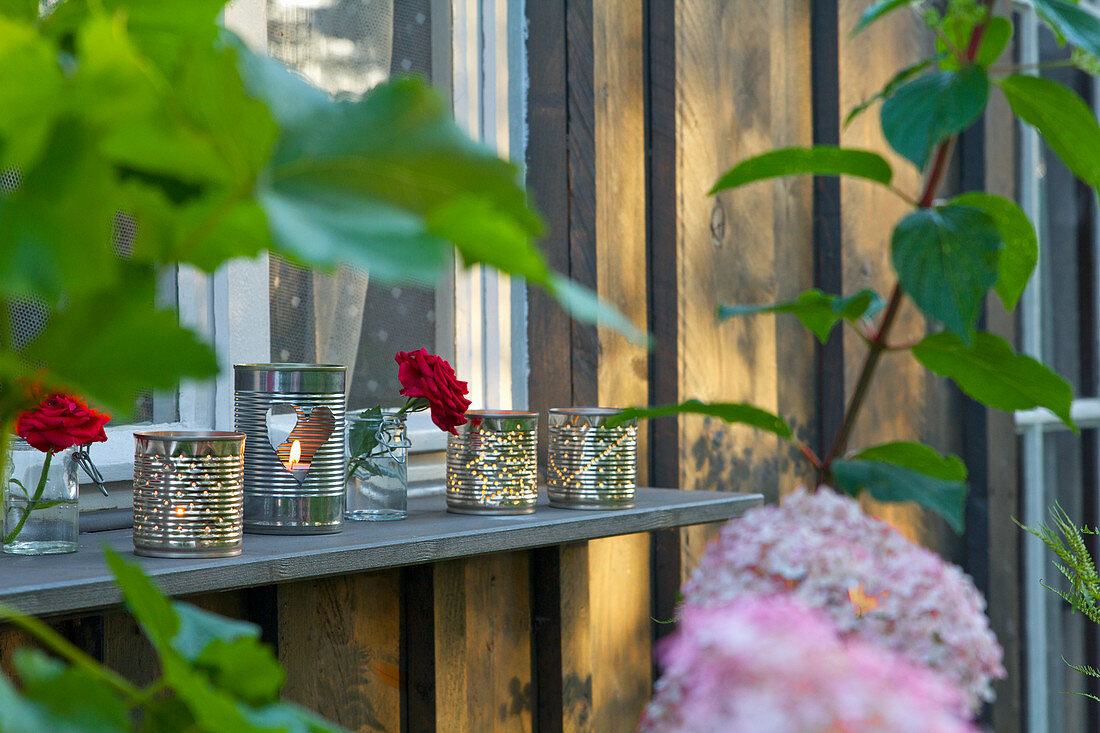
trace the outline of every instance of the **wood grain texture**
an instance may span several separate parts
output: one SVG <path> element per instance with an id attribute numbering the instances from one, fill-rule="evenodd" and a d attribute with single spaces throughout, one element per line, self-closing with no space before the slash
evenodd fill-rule
<path id="1" fill-rule="evenodd" d="M 529 27 L 540 29 L 528 37 L 528 75 L 530 84 L 527 101 L 528 142 L 526 179 L 528 190 L 545 220 L 548 232 L 540 245 L 548 264 L 555 271 L 568 274 L 570 270 L 570 224 L 566 73 L 566 4 L 559 2 L 530 2 L 525 5 Z M 537 288 L 528 288 L 528 343 L 534 346 L 529 349 L 529 409 L 542 413 L 551 407 L 572 404 L 572 382 L 570 373 L 563 373 L 562 364 L 571 360 L 572 337 L 570 320 L 548 294 Z M 546 431 L 539 430 L 539 455 L 540 477 L 544 479 L 547 450 Z"/>
<path id="2" fill-rule="evenodd" d="M 946 384 L 927 372 L 906 353 L 886 355 L 881 361 L 849 444 L 852 449 L 898 440 L 924 440 L 942 450 L 955 447 L 958 438 L 951 431 L 959 422 L 951 417 L 958 405 L 953 403 Z M 891 192 L 863 181 L 846 178 L 841 183 L 842 200 L 844 289 L 847 293 L 870 287 L 887 298 L 896 281 L 890 257 L 890 241 L 894 226 L 911 208 Z M 859 36 L 858 42 L 848 40 L 840 45 L 840 107 L 842 115 L 877 92 L 897 71 L 930 53 L 932 38 L 918 18 L 909 13 L 893 13 Z M 854 121 L 841 134 L 842 145 L 882 152 L 893 166 L 895 185 L 914 196 L 919 195 L 922 177 L 913 165 L 892 152 L 881 133 L 877 105 Z M 865 508 L 898 527 L 906 536 L 931 546 L 946 545 L 949 531 L 940 519 L 912 505 L 884 505 L 865 498 Z M 890 335 L 894 343 L 918 339 L 925 333 L 925 321 L 911 302 L 906 301 Z M 846 393 L 851 395 L 866 349 L 858 338 L 845 340 L 845 367 Z M 867 4 L 858 0 L 841 0 L 839 9 L 840 35 L 845 39 Z"/>
<path id="3" fill-rule="evenodd" d="M 103 654 L 103 627 L 101 618 L 97 615 L 86 615 L 74 617 L 46 620 L 46 623 L 76 647 L 95 659 L 102 660 Z M 13 625 L 3 623 L 0 627 L 0 668 L 9 678 L 13 678 L 13 658 L 16 651 L 24 647 L 36 647 L 43 650 L 42 645 L 38 644 L 33 635 Z"/>
<path id="4" fill-rule="evenodd" d="M 597 130 L 594 69 L 594 0 L 567 0 L 566 7 L 567 35 L 568 170 L 570 215 L 569 222 L 570 277 L 594 291 L 597 287 L 598 270 L 597 265 L 597 177 L 596 140 Z M 589 405 L 598 403 L 597 381 L 600 352 L 599 334 L 595 326 L 574 321 L 572 327 L 571 375 L 573 405 Z"/>
<path id="5" fill-rule="evenodd" d="M 806 180 L 756 184 L 708 198 L 707 192 L 722 173 L 743 158 L 785 145 L 808 144 L 811 140 L 809 99 L 809 3 L 794 0 L 766 3 L 687 0 L 676 5 L 678 254 L 680 397 L 717 401 L 749 402 L 789 418 L 802 436 L 813 429 L 813 342 L 792 324 L 767 315 L 717 322 L 714 313 L 718 303 L 773 303 L 812 285 L 811 188 Z M 712 419 L 681 418 L 680 480 L 685 489 L 740 490 L 749 486 L 773 500 L 807 476 L 792 452 L 775 437 Z M 683 532 L 683 571 L 689 574 L 713 531 L 701 528 Z"/>
<path id="6" fill-rule="evenodd" d="M 103 614 L 103 664 L 116 672 L 137 686 L 146 686 L 160 675 L 159 665 L 156 654 L 137 622 L 126 610 L 113 610 Z"/>
<path id="7" fill-rule="evenodd" d="M 1018 733 L 1022 728 L 1024 691 L 1023 687 L 1022 606 L 1020 554 L 1022 534 L 1011 519 L 1022 515 L 1018 470 L 1017 441 L 1014 418 L 1010 413 L 988 410 L 986 437 L 988 528 L 988 610 L 991 626 L 1005 652 L 1004 659 L 1007 677 L 994 684 L 993 729 L 1007 733 Z M 996 152 L 1014 150 L 1017 131 L 1015 120 L 1003 97 L 995 94 L 990 100 L 985 119 L 985 136 L 987 147 L 985 178 L 987 191 L 1015 199 L 1016 157 Z M 1014 343 L 1016 332 L 1016 317 L 1005 312 L 997 297 L 990 297 L 987 306 L 987 328 Z"/>
<path id="8" fill-rule="evenodd" d="M 278 587 L 279 657 L 288 674 L 282 697 L 304 705 L 333 721 L 355 731 L 395 731 L 400 729 L 399 622 L 400 616 L 399 571 L 351 575 L 285 584 Z"/>
<path id="9" fill-rule="evenodd" d="M 497 554 L 435 565 L 435 648 L 437 731 L 532 731 L 535 690 L 532 681 L 529 556 L 526 552 Z"/>
<path id="10" fill-rule="evenodd" d="M 601 298 L 614 305 L 636 324 L 647 324 L 645 133 L 644 88 L 645 70 L 642 3 L 632 0 L 593 3 L 593 63 L 595 126 L 596 287 Z M 588 636 L 565 640 L 566 652 L 576 653 L 576 661 L 563 668 L 563 688 L 573 730 L 634 731 L 651 691 L 650 581 L 650 542 L 647 534 L 609 538 L 589 542 L 586 555 L 587 583 L 581 584 L 580 578 L 568 578 L 570 591 L 578 593 L 587 586 L 588 602 L 574 611 L 563 599 L 563 625 L 577 627 L 588 617 Z M 597 402 L 601 405 L 644 405 L 649 394 L 647 349 L 631 343 L 610 328 L 599 329 Z M 648 463 L 645 431 L 639 432 L 639 482 L 645 483 Z M 568 569 L 569 553 L 563 553 L 564 575 L 580 575 L 580 569 Z M 584 672 L 586 645 L 591 679 L 590 692 Z M 582 724 L 590 693 L 592 712 L 589 722 Z M 576 611 L 580 619 L 568 619 Z"/>

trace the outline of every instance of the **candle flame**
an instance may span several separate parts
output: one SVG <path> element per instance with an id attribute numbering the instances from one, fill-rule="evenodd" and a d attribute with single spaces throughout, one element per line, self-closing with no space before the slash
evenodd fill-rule
<path id="1" fill-rule="evenodd" d="M 294 470 L 299 462 L 301 455 L 301 446 L 299 440 L 295 439 L 292 444 L 289 455 L 290 469 Z"/>

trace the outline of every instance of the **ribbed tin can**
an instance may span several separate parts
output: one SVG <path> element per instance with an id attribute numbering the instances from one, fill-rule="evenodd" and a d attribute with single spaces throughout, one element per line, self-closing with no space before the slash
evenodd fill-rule
<path id="1" fill-rule="evenodd" d="M 466 412 L 467 423 L 456 428 L 457 435 L 447 435 L 446 498 L 448 512 L 467 514 L 526 514 L 534 512 L 537 499 L 537 436 L 538 414 L 531 412 L 487 410 Z"/>
<path id="2" fill-rule="evenodd" d="M 319 534 L 340 532 L 344 505 L 345 437 L 345 387 L 346 367 L 336 365 L 291 364 L 237 364 L 235 369 L 235 427 L 247 435 L 244 470 L 244 527 L 246 532 L 268 534 Z M 301 449 L 297 462 L 292 462 L 295 442 Z"/>
<path id="3" fill-rule="evenodd" d="M 234 556 L 241 553 L 243 536 L 243 482 L 245 434 L 236 432 L 154 431 L 134 434 L 135 444 L 133 507 L 133 538 L 136 555 L 179 558 Z"/>
<path id="4" fill-rule="evenodd" d="M 550 408 L 548 420 L 548 451 L 547 488 L 549 502 L 552 506 L 577 509 L 605 509 L 628 508 L 634 505 L 636 482 L 637 444 L 637 422 L 631 420 L 615 427 L 607 427 L 607 420 L 622 411 L 615 408 L 588 407 Z"/>

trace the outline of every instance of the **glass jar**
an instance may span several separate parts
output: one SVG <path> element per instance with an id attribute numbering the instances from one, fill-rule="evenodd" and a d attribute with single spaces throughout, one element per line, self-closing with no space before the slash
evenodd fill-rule
<path id="1" fill-rule="evenodd" d="M 35 555 L 69 553 L 77 551 L 79 513 L 77 463 L 74 457 L 75 447 L 50 455 L 31 446 L 21 438 L 14 438 L 7 459 L 3 487 L 3 552 L 12 554 Z M 48 470 L 42 474 L 48 458 L 49 462 Z"/>
<path id="2" fill-rule="evenodd" d="M 348 459 L 345 513 L 345 519 L 356 521 L 381 521 L 404 519 L 407 514 L 407 458 L 409 445 L 405 414 L 397 414 L 394 409 L 351 416 L 348 422 Z"/>

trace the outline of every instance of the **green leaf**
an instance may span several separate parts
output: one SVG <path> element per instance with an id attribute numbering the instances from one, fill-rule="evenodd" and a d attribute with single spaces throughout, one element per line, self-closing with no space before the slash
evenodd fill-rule
<path id="1" fill-rule="evenodd" d="M 28 21 L 33 21 L 37 18 L 39 10 L 39 5 L 38 0 L 0 0 L 0 15 Z"/>
<path id="2" fill-rule="evenodd" d="M 176 733 L 190 729 L 194 729 L 195 718 L 186 704 L 180 698 L 174 696 L 154 699 L 142 705 L 142 720 L 139 733 Z"/>
<path id="3" fill-rule="evenodd" d="M 229 642 L 218 640 L 213 641 L 196 661 L 197 666 L 207 671 L 216 688 L 230 692 L 245 703 L 258 706 L 276 702 L 286 676 L 285 672 L 276 659 L 270 647 L 253 638 L 247 638 Z"/>
<path id="4" fill-rule="evenodd" d="M 1100 14 L 1088 5 L 1062 0 L 1033 0 L 1032 4 L 1039 15 L 1060 37 L 1096 56 L 1100 56 Z"/>
<path id="5" fill-rule="evenodd" d="M 755 305 L 721 305 L 718 312 L 719 318 L 760 313 L 786 313 L 796 315 L 805 327 L 816 335 L 823 344 L 827 341 L 832 330 L 840 320 L 856 321 L 862 318 L 869 318 L 881 309 L 884 303 L 880 296 L 872 290 L 866 289 L 847 297 L 825 294 L 816 288 L 802 293 L 795 300 L 775 304 Z"/>
<path id="6" fill-rule="evenodd" d="M 241 51 L 245 81 L 254 94 L 267 101 L 283 128 L 268 170 L 260 185 L 259 200 L 268 212 L 276 246 L 296 258 L 326 266 L 345 264 L 369 268 L 373 275 L 385 279 L 412 277 L 432 281 L 448 264 L 446 241 L 453 242 L 467 265 L 482 262 L 546 286 L 550 278 L 543 259 L 530 241 L 543 230 L 540 218 L 529 208 L 517 168 L 470 141 L 450 118 L 444 100 L 422 80 L 409 78 L 382 84 L 358 101 L 324 102 L 303 79 Z"/>
<path id="7" fill-rule="evenodd" d="M 1050 147 L 1076 176 L 1093 188 L 1100 188 L 1100 128 L 1093 113 L 1081 98 L 1071 90 L 1049 79 L 1027 75 L 1013 75 L 998 81 L 1014 113 L 1023 121 L 1036 128 Z"/>
<path id="8" fill-rule="evenodd" d="M 32 293 L 53 304 L 63 293 L 79 296 L 114 283 L 118 276 L 118 263 L 110 247 L 113 220 L 116 210 L 113 199 L 114 183 L 111 167 L 96 153 L 94 137 L 86 127 L 70 121 L 57 125 L 36 164 L 22 172 L 22 182 L 14 192 L 0 197 L 0 297 L 17 297 Z"/>
<path id="9" fill-rule="evenodd" d="M 36 649 L 17 649 L 15 660 L 23 697 L 46 711 L 58 721 L 55 730 L 112 731 L 130 731 L 130 719 L 127 710 L 112 688 L 88 672 L 76 667 L 67 667 Z"/>
<path id="10" fill-rule="evenodd" d="M 982 40 L 975 58 L 975 62 L 987 68 L 997 61 L 1004 52 L 1012 38 L 1014 29 L 1011 21 L 1004 17 L 998 16 L 989 17 Z"/>
<path id="11" fill-rule="evenodd" d="M 627 408 L 607 421 L 610 427 L 631 419 L 646 419 L 683 414 L 696 414 L 720 418 L 726 422 L 744 424 L 775 434 L 786 440 L 793 440 L 793 435 L 790 427 L 782 418 L 752 405 L 741 403 L 703 403 L 697 400 L 689 400 L 680 404 L 648 408 Z"/>
<path id="12" fill-rule="evenodd" d="M 99 733 L 95 727 L 79 727 L 79 720 L 69 726 L 57 720 L 44 708 L 20 696 L 6 676 L 0 671 L 0 731 L 7 733 L 40 733 L 47 731 L 62 733 Z"/>
<path id="13" fill-rule="evenodd" d="M 153 644 L 158 649 L 169 648 L 180 627 L 180 620 L 172 604 L 136 564 L 126 561 L 117 553 L 105 546 L 104 551 L 106 561 L 122 593 L 126 604 Z"/>
<path id="14" fill-rule="evenodd" d="M 979 402 L 999 410 L 1011 411 L 1045 407 L 1059 417 L 1069 428 L 1078 431 L 1070 416 L 1070 406 L 1073 398 L 1072 389 L 1066 381 L 1033 358 L 1015 353 L 1007 341 L 994 334 L 979 332 L 972 346 L 968 346 L 952 334 L 944 333 L 929 335 L 913 348 L 913 355 L 927 368 L 938 375 L 951 378 L 967 394 Z"/>
<path id="15" fill-rule="evenodd" d="M 891 147 L 922 170 L 933 148 L 943 140 L 966 129 L 981 116 L 988 98 L 989 82 L 985 69 L 978 65 L 971 65 L 957 71 L 946 70 L 919 77 L 902 85 L 882 105 L 880 119 L 883 132 Z"/>
<path id="16" fill-rule="evenodd" d="M 893 11 L 901 7 L 912 4 L 918 0 L 877 0 L 862 12 L 858 21 L 851 34 L 853 35 L 857 34 L 876 21 Z"/>
<path id="17" fill-rule="evenodd" d="M 364 410 L 352 423 L 349 432 L 349 449 L 352 459 L 370 455 L 378 444 L 378 429 L 381 423 L 382 411 L 380 406 Z"/>
<path id="18" fill-rule="evenodd" d="M 982 209 L 992 218 L 1004 243 L 1004 247 L 998 258 L 998 275 L 995 290 L 1009 312 L 1015 308 L 1038 261 L 1038 241 L 1032 222 L 1017 204 L 1006 198 L 982 192 L 969 192 L 956 197 L 950 203 Z"/>
<path id="19" fill-rule="evenodd" d="M 179 628 L 171 639 L 171 646 L 188 661 L 196 661 L 214 641 L 233 642 L 243 639 L 258 639 L 260 635 L 260 628 L 251 623 L 225 618 L 183 602 L 172 602 L 173 609 L 179 620 Z"/>
<path id="20" fill-rule="evenodd" d="M 914 502 L 942 516 L 956 532 L 961 534 L 965 527 L 964 517 L 967 486 L 964 482 L 940 479 L 903 466 L 879 461 L 854 459 L 835 461 L 832 468 L 837 490 L 855 496 L 866 490 L 877 500 L 885 502 Z"/>
<path id="21" fill-rule="evenodd" d="M 128 182 L 123 185 L 125 209 L 136 221 L 132 260 L 160 264 L 181 262 L 190 264 L 206 272 L 212 272 L 231 257 L 254 257 L 271 246 L 271 237 L 265 212 L 253 198 L 228 189 L 213 188 L 199 197 L 181 201 L 170 201 L 159 185 L 150 186 Z"/>
<path id="22" fill-rule="evenodd" d="M 883 462 L 901 466 L 940 479 L 950 481 L 965 481 L 967 477 L 967 470 L 961 459 L 954 455 L 941 455 L 931 447 L 918 443 L 901 441 L 897 441 L 863 449 L 852 458 L 858 459 Z"/>
<path id="23" fill-rule="evenodd" d="M 822 175 L 846 175 L 860 177 L 888 186 L 892 177 L 892 171 L 888 163 L 878 154 L 866 151 L 828 146 L 816 146 L 811 148 L 794 147 L 771 151 L 742 161 L 723 175 L 710 191 L 709 195 L 757 181 L 778 177 L 807 174 Z"/>
<path id="24" fill-rule="evenodd" d="M 923 59 L 897 72 L 878 93 L 865 100 L 849 112 L 842 124 L 845 128 L 859 115 L 872 105 L 876 101 L 890 97 L 897 88 L 906 81 L 920 73 L 933 64 L 938 62 L 948 55 L 942 53 L 935 56 Z"/>
<path id="25" fill-rule="evenodd" d="M 122 416 L 132 409 L 136 393 L 143 389 L 173 389 L 181 378 L 205 378 L 217 374 L 217 361 L 210 347 L 199 341 L 195 334 L 179 325 L 177 312 L 170 310 L 155 310 L 154 278 L 150 269 L 130 266 L 127 270 L 127 288 L 110 289 L 83 299 L 73 299 L 54 314 L 42 332 L 23 352 L 24 358 L 34 367 L 45 366 L 47 370 L 35 374 L 35 379 L 47 385 L 71 388 Z"/>
<path id="26" fill-rule="evenodd" d="M 919 209 L 906 217 L 895 228 L 892 241 L 892 258 L 902 289 L 910 295 L 923 312 L 966 341 L 970 341 L 981 309 L 986 291 L 997 282 L 999 250 L 1004 246 L 994 219 L 983 210 L 968 206 L 950 205 L 942 207 Z"/>
<path id="27" fill-rule="evenodd" d="M 173 602 L 173 607 L 180 620 L 180 628 L 170 643 L 173 649 L 207 673 L 217 688 L 230 692 L 249 704 L 260 705 L 275 702 L 286 675 L 269 647 L 259 642 L 260 630 L 254 624 L 225 618 L 182 602 Z"/>
<path id="28" fill-rule="evenodd" d="M 0 16 L 0 109 L 5 110 L 0 116 L 0 169 L 28 166 L 36 158 L 47 138 L 51 126 L 60 107 L 62 83 L 62 75 L 53 50 L 28 24 L 14 22 Z"/>

